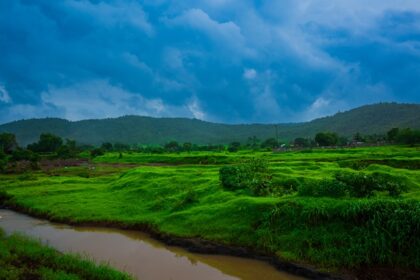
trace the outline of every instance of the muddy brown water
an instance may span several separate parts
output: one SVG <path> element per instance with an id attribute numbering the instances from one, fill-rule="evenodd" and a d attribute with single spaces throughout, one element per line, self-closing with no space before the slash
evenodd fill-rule
<path id="1" fill-rule="evenodd" d="M 70 252 L 85 255 L 97 262 L 105 262 L 118 269 L 128 272 L 136 278 L 144 280 L 166 279 L 171 280 L 181 279 L 185 280 L 192 279 L 208 280 L 235 279 L 252 280 L 256 279 L 273 280 L 297 280 L 303 278 L 282 272 L 265 262 L 243 258 L 218 255 L 210 255 L 191 253 L 179 247 L 168 246 L 151 238 L 146 234 L 135 231 L 93 227 L 78 227 L 53 223 L 18 213 L 10 210 L 0 209 L 0 227 L 8 234 L 16 232 L 38 239 L 62 252 Z"/>

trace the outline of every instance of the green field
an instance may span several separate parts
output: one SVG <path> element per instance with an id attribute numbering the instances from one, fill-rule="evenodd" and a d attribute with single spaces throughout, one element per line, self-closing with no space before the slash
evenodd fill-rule
<path id="1" fill-rule="evenodd" d="M 116 223 L 131 226 L 148 224 L 158 231 L 182 237 L 198 237 L 224 244 L 246 247 L 270 254 L 276 254 L 280 259 L 306 264 L 312 264 L 322 270 L 352 269 L 367 265 L 389 266 L 410 269 L 420 269 L 420 149 L 415 147 L 382 147 L 306 150 L 280 153 L 245 151 L 236 153 L 220 152 L 200 152 L 173 154 L 158 154 L 124 153 L 121 159 L 118 153 L 111 153 L 95 158 L 91 164 L 77 167 L 65 167 L 31 173 L 0 175 L 1 188 L 14 197 L 6 203 L 26 209 L 30 212 L 47 216 L 55 220 L 83 223 L 87 222 Z M 305 196 L 294 190 L 311 183 L 331 178 L 338 172 L 387 174 L 403 183 L 407 191 L 396 197 L 391 197 L 385 192 L 376 192 L 374 196 L 368 198 L 315 196 Z M 272 195 L 256 196 L 248 190 L 229 191 L 223 188 L 219 181 L 219 167 L 240 163 L 252 158 L 265 159 L 269 164 L 273 180 L 280 191 Z"/>

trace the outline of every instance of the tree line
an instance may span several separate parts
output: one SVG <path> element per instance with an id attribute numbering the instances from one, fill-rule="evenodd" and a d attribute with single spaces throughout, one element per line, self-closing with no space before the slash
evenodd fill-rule
<path id="1" fill-rule="evenodd" d="M 236 141 L 226 145 L 199 145 L 188 142 L 182 143 L 175 141 L 170 141 L 163 145 L 130 145 L 122 143 L 114 143 L 106 142 L 98 147 L 87 145 L 78 145 L 75 140 L 66 139 L 64 140 L 59 136 L 49 133 L 45 133 L 41 134 L 38 141 L 29 145 L 25 148 L 19 146 L 15 135 L 11 133 L 0 133 L 0 171 L 6 168 L 8 162 L 13 162 L 25 160 L 30 162 L 35 166 L 40 157 L 68 159 L 66 158 L 78 158 L 81 152 L 87 152 L 92 158 L 110 152 L 119 152 L 121 157 L 123 152 L 160 153 L 204 151 L 221 151 L 236 152 L 240 150 L 275 150 L 293 148 L 306 148 L 340 146 L 340 147 L 367 144 L 389 144 L 416 145 L 420 144 L 420 130 L 405 128 L 393 128 L 385 134 L 381 135 L 364 135 L 357 133 L 351 138 L 344 137 L 332 132 L 320 132 L 316 134 L 314 138 L 304 138 L 300 137 L 289 142 L 281 141 L 275 138 L 269 138 L 262 141 L 255 136 L 250 137 L 243 143 Z"/>

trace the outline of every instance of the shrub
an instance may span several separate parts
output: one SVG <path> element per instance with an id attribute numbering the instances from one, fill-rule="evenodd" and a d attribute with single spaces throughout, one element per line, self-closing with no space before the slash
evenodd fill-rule
<path id="1" fill-rule="evenodd" d="M 341 182 L 340 182 L 336 180 L 329 180 L 325 179 L 317 183 L 318 194 L 319 196 L 332 197 L 343 197 L 346 195 L 347 191 L 347 186 Z"/>
<path id="2" fill-rule="evenodd" d="M 347 190 L 349 191 L 351 196 L 358 197 L 370 197 L 374 195 L 374 191 L 387 191 L 390 196 L 397 196 L 404 192 L 408 190 L 407 186 L 403 180 L 403 179 L 393 176 L 389 174 L 381 173 L 377 172 L 372 174 L 367 174 L 362 172 L 354 173 L 346 173 L 342 172 L 335 175 L 336 180 L 346 185 Z"/>
<path id="3" fill-rule="evenodd" d="M 239 167 L 237 166 L 225 166 L 219 169 L 219 179 L 223 187 L 229 190 L 235 190 L 240 188 L 239 171 Z"/>
<path id="4" fill-rule="evenodd" d="M 385 173 L 376 172 L 372 174 L 372 175 L 377 184 L 377 189 L 383 191 L 387 191 L 389 195 L 394 197 L 398 196 L 402 193 L 408 191 L 408 188 L 406 184 L 402 178 L 390 175 Z"/>
<path id="5" fill-rule="evenodd" d="M 222 186 L 227 189 L 230 190 L 247 189 L 251 191 L 256 195 L 267 195 L 272 193 L 272 177 L 270 172 L 266 161 L 258 159 L 252 159 L 240 165 L 234 166 L 227 166 L 220 168 L 219 173 L 219 178 Z"/>
<path id="6" fill-rule="evenodd" d="M 297 191 L 300 187 L 302 183 L 296 178 L 288 178 L 290 177 L 282 178 L 274 177 L 272 183 L 275 188 L 277 192 L 277 194 L 282 194 L 280 195 L 286 194 L 290 194 Z"/>
<path id="7" fill-rule="evenodd" d="M 349 191 L 351 196 L 360 198 L 365 197 L 369 197 L 373 196 L 375 190 L 378 190 L 378 186 L 376 181 L 373 176 L 362 173 L 346 173 L 342 172 L 335 175 L 335 179 L 340 182 L 346 185 Z"/>
<path id="8" fill-rule="evenodd" d="M 347 192 L 347 186 L 340 181 L 324 179 L 320 181 L 307 182 L 299 186 L 298 193 L 301 196 L 326 197 L 333 197 L 337 198 L 346 196 Z"/>

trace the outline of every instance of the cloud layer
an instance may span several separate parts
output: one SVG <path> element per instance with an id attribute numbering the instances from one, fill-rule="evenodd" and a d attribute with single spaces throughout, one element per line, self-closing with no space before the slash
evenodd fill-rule
<path id="1" fill-rule="evenodd" d="M 53 116 L 75 119 L 113 117 L 129 114 L 188 117 L 221 122 L 283 122 L 308 120 L 364 104 L 383 101 L 420 102 L 420 2 L 409 0 L 336 1 L 318 0 L 293 1 L 289 0 L 254 1 L 232 0 L 160 1 L 108 0 L 79 0 L 47 1 L 16 0 L 0 3 L 0 49 L 2 56 L 0 63 L 0 123 L 22 118 Z"/>

